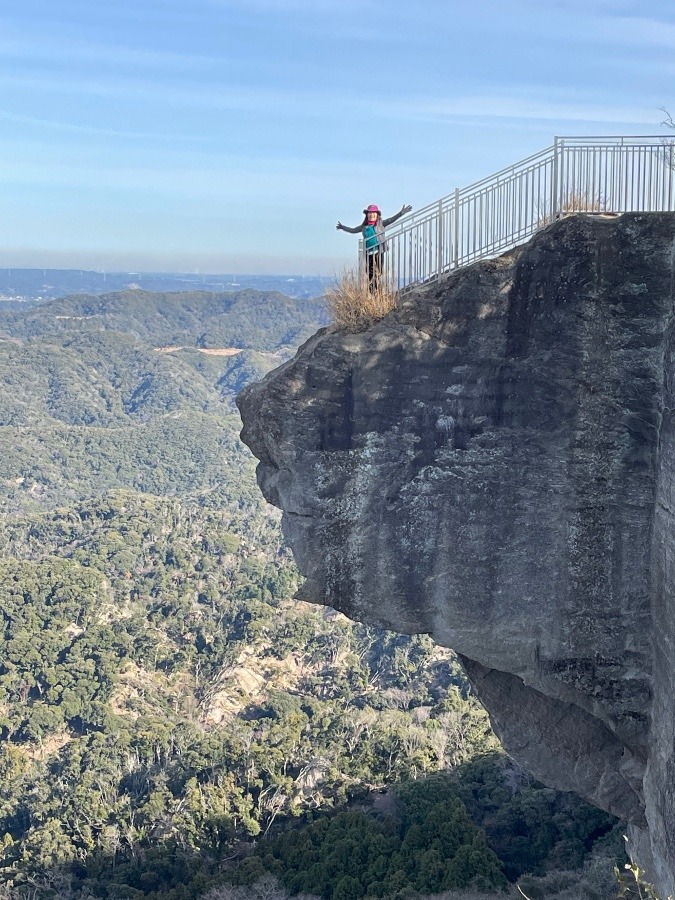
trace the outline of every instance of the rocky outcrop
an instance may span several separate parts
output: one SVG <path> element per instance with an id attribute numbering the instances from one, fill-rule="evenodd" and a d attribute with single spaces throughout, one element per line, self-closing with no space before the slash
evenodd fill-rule
<path id="1" fill-rule="evenodd" d="M 513 253 L 461 270 L 442 282 L 408 293 L 390 316 L 358 334 L 325 328 L 307 342 L 293 359 L 241 394 L 242 436 L 259 459 L 258 480 L 265 497 L 283 510 L 283 527 L 305 580 L 302 598 L 338 608 L 352 618 L 405 632 L 425 632 L 458 652 L 507 749 L 550 786 L 573 791 L 630 823 L 642 856 L 664 897 L 675 891 L 675 633 L 672 586 L 675 581 L 675 352 L 673 326 L 675 215 L 630 215 L 612 219 L 578 216 L 555 223 Z"/>

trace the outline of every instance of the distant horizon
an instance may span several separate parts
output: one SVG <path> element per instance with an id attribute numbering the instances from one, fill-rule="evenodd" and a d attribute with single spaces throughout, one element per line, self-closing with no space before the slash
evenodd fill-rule
<path id="1" fill-rule="evenodd" d="M 276 273 L 262 274 L 239 272 L 188 272 L 174 271 L 100 270 L 77 267 L 57 268 L 43 266 L 31 267 L 0 267 L 0 302 L 13 301 L 49 301 L 68 296 L 84 294 L 96 296 L 118 294 L 122 292 L 145 292 L 154 294 L 187 293 L 229 294 L 251 291 L 258 293 L 280 293 L 290 298 L 305 299 L 322 296 L 335 277 L 300 273 L 282 274 Z"/>
<path id="2" fill-rule="evenodd" d="M 79 272 L 83 274 L 99 275 L 103 276 L 136 275 L 187 276 L 198 278 L 235 277 L 248 279 L 253 278 L 274 278 L 331 279 L 335 275 L 322 273 L 278 272 L 267 272 L 261 273 L 241 271 L 189 271 L 177 269 L 111 269 L 91 268 L 79 266 L 50 266 L 34 265 L 30 266 L 16 265 L 0 265 L 0 271 L 12 272 L 16 271 L 27 272 Z"/>
<path id="3" fill-rule="evenodd" d="M 226 274 L 245 274 L 251 277 L 275 276 L 331 278 L 356 265 L 357 246 L 353 246 L 354 253 L 352 257 L 311 260 L 301 257 L 268 257 L 264 264 L 260 260 L 250 256 L 232 258 L 225 255 L 206 257 L 200 261 L 178 256 L 167 258 L 149 256 L 145 259 L 139 254 L 120 254 L 119 257 L 106 254 L 74 253 L 63 254 L 64 259 L 60 259 L 61 254 L 50 251 L 19 251 L 15 255 L 10 251 L 0 249 L 0 270 L 28 270 L 79 271 L 113 274 L 135 273 L 142 274 L 185 274 L 203 276 Z M 218 259 L 231 265 L 217 266 Z M 175 266 L 171 265 L 172 258 L 177 262 Z"/>

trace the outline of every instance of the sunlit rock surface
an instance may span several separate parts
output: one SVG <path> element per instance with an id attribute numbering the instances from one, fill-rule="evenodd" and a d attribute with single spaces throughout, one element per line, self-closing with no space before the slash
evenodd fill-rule
<path id="1" fill-rule="evenodd" d="M 283 510 L 283 527 L 305 579 L 302 598 L 338 608 L 355 619 L 404 632 L 425 632 L 458 652 L 507 749 L 549 785 L 577 793 L 630 823 L 641 855 L 664 897 L 675 892 L 675 613 L 671 591 L 675 576 L 675 431 L 673 304 L 675 215 L 630 215 L 614 219 L 578 216 L 553 224 L 524 246 L 500 259 L 480 263 L 406 296 L 394 314 L 359 334 L 322 330 L 292 360 L 240 395 L 244 439 L 259 459 L 258 479 L 265 497 Z"/>

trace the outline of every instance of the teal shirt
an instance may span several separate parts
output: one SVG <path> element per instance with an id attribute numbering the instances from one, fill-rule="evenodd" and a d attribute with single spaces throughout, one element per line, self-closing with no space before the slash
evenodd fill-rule
<path id="1" fill-rule="evenodd" d="M 376 229 L 374 225 L 366 225 L 364 229 L 365 249 L 367 253 L 375 253 L 379 248 L 379 241 Z"/>

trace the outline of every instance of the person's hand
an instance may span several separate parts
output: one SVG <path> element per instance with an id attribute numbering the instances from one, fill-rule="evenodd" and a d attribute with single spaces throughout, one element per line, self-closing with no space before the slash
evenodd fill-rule
<path id="1" fill-rule="evenodd" d="M 337 230 L 342 230 L 343 227 L 341 222 L 339 221 L 338 220 L 336 227 Z"/>
<path id="2" fill-rule="evenodd" d="M 406 205 L 403 205 L 402 209 L 402 213 L 405 214 L 411 211 L 413 207 L 409 204 Z"/>

